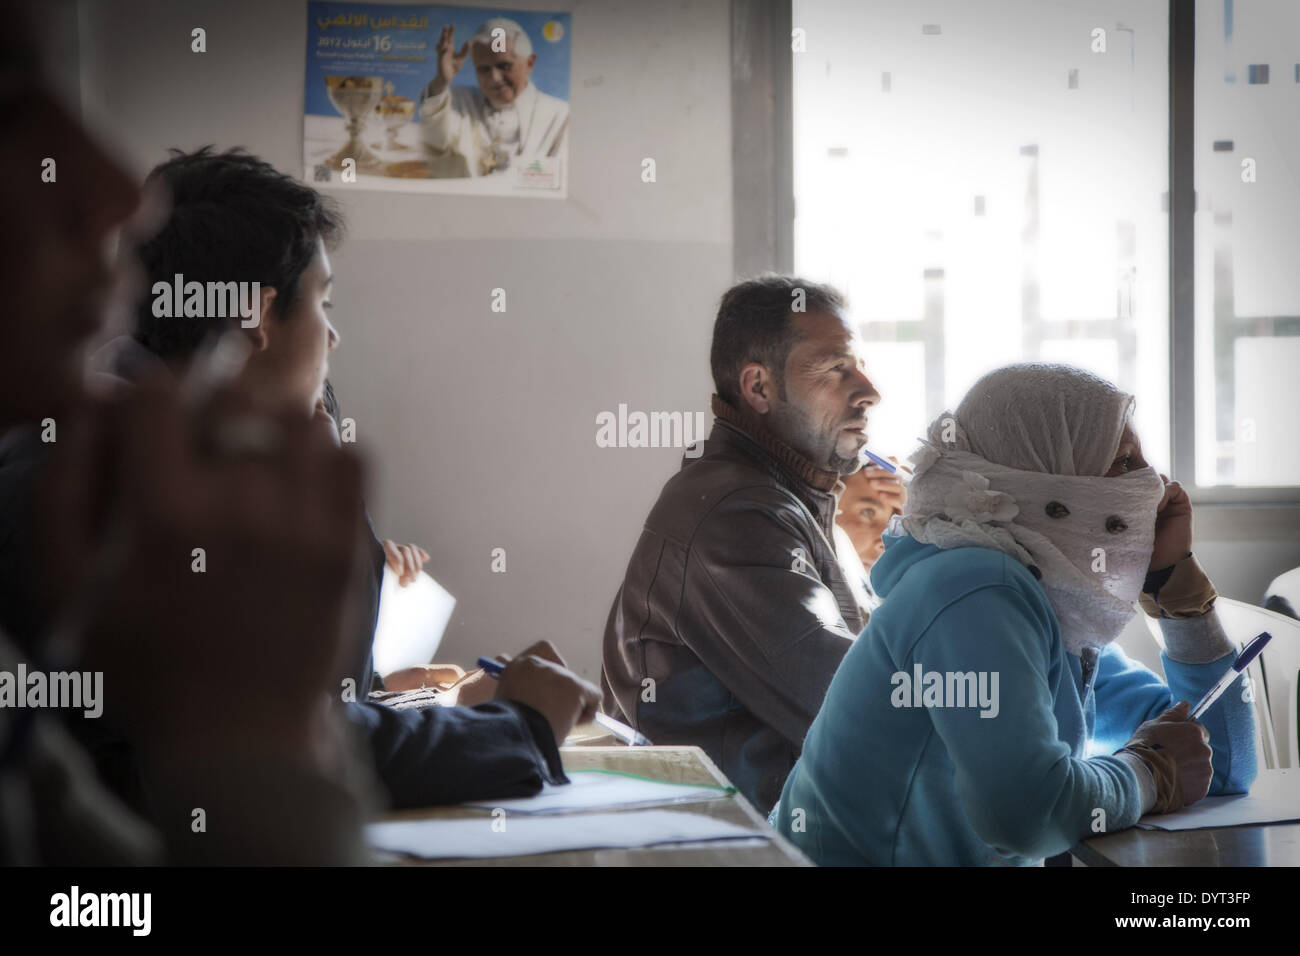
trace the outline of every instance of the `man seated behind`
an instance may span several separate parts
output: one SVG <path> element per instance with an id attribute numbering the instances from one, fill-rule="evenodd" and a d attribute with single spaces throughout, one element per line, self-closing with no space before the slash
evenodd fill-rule
<path id="1" fill-rule="evenodd" d="M 891 518 L 902 513 L 906 498 L 906 491 L 898 474 L 874 464 L 867 464 L 861 470 L 844 478 L 845 487 L 836 514 L 836 531 L 847 539 L 846 546 L 854 552 L 859 563 L 849 561 L 843 551 L 844 563 L 853 583 L 861 585 L 867 606 L 872 609 L 880 602 L 870 584 L 868 572 L 884 551 L 882 535 Z"/>
<path id="2" fill-rule="evenodd" d="M 606 712 L 620 714 L 657 744 L 700 745 L 747 797 L 766 810 L 776 801 L 837 666 L 866 620 L 833 547 L 833 519 L 844 476 L 857 471 L 866 438 L 867 411 L 880 397 L 865 373 L 860 341 L 843 315 L 843 301 L 835 289 L 794 278 L 771 276 L 742 282 L 722 296 L 711 349 L 714 425 L 702 450 L 691 449 L 651 510 L 608 619 L 604 637 L 602 682 Z"/>

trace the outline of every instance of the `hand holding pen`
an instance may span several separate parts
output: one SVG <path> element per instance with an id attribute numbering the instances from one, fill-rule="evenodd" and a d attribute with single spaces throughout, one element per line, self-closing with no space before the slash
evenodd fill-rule
<path id="1" fill-rule="evenodd" d="M 1140 755 L 1151 769 L 1157 792 L 1154 813 L 1172 812 L 1197 801 L 1208 793 L 1213 774 L 1209 730 L 1197 721 L 1243 673 L 1272 637 L 1266 631 L 1252 640 L 1198 704 L 1194 708 L 1186 701 L 1179 702 L 1156 719 L 1142 723 L 1124 749 Z"/>
<path id="2" fill-rule="evenodd" d="M 594 708 L 589 711 L 584 711 L 580 719 L 576 720 L 574 725 L 594 721 L 630 746 L 635 745 L 647 746 L 652 744 L 650 740 L 632 728 L 602 713 Z M 505 689 L 505 679 L 507 675 L 507 665 L 498 660 L 480 657 L 477 662 L 486 674 L 501 681 L 501 686 L 498 690 L 498 698 L 509 698 L 509 693 Z M 552 651 L 555 649 L 547 642 L 540 642 Z M 599 697 L 595 703 L 599 706 Z"/>
<path id="3" fill-rule="evenodd" d="M 575 725 L 592 721 L 602 699 L 599 688 L 569 670 L 556 649 L 548 641 L 540 641 L 527 648 L 513 660 L 502 654 L 496 661 L 481 657 L 479 664 L 490 676 L 494 670 L 498 679 L 495 696 L 496 700 L 509 700 L 529 706 L 546 718 L 554 734 L 557 745 L 561 744 Z"/>

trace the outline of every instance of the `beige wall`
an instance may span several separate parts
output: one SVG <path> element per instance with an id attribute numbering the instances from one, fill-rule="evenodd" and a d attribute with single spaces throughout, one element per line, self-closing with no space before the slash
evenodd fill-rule
<path id="1" fill-rule="evenodd" d="M 441 657 L 469 664 L 479 653 L 518 649 L 533 638 L 551 638 L 588 677 L 598 673 L 600 631 L 643 516 L 679 457 L 673 449 L 597 449 L 594 417 L 602 410 L 707 410 L 709 391 L 707 352 L 712 309 L 732 276 L 729 4 L 724 0 L 674 3 L 627 0 L 540 3 L 512 0 L 513 6 L 573 11 L 571 193 L 566 202 L 343 192 L 351 236 L 335 256 L 335 318 L 344 339 L 331 375 L 372 463 L 370 505 L 380 534 L 423 543 L 432 554 L 431 572 L 460 599 Z M 60 14 L 63 63 L 80 61 L 80 94 L 89 119 L 107 130 L 142 174 L 172 146 L 243 145 L 289 172 L 300 173 L 306 4 L 292 0 L 199 0 L 192 2 L 80 0 L 78 31 Z M 1300 564 L 1299 508 L 1202 509 L 1196 549 L 1223 594 L 1257 603 L 1271 577 Z M 1138 620 L 1123 641 L 1137 656 L 1155 665 L 1155 646 Z M 207 29 L 208 53 L 190 53 L 189 30 Z M 508 313 L 488 310 L 490 289 L 507 289 Z M 640 161 L 656 158 L 658 183 L 640 182 Z M 490 572 L 490 553 L 505 548 L 507 573 Z"/>
<path id="2" fill-rule="evenodd" d="M 471 664 L 479 653 L 517 650 L 534 639 L 549 638 L 589 677 L 599 674 L 599 635 L 645 513 L 680 457 L 673 449 L 603 449 L 595 446 L 596 414 L 605 409 L 708 410 L 708 347 L 713 308 L 731 277 L 729 14 L 726 0 L 669 4 L 620 0 L 538 3 L 512 0 L 511 6 L 572 10 L 570 198 L 560 201 L 339 192 L 350 220 L 350 237 L 334 257 L 334 318 L 343 338 L 330 376 L 372 462 L 369 503 L 380 534 L 421 543 L 432 553 L 431 572 L 460 600 L 440 657 Z M 305 2 L 114 2 L 91 0 L 80 5 L 81 91 L 88 116 L 110 131 L 142 174 L 172 146 L 244 146 L 285 170 L 301 175 Z M 197 25 L 207 30 L 207 54 L 190 53 L 188 32 Z M 506 288 L 508 312 L 490 312 L 490 291 Z M 641 182 L 641 158 L 656 159 L 658 182 Z M 491 550 L 505 548 L 507 573 L 490 572 Z"/>

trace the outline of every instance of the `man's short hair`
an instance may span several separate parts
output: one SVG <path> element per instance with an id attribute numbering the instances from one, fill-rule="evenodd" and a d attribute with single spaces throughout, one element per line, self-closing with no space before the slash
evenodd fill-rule
<path id="1" fill-rule="evenodd" d="M 521 25 L 514 20 L 502 17 L 495 17 L 484 22 L 471 37 L 471 43 L 484 45 L 491 49 L 493 29 L 502 29 L 508 48 L 513 47 L 513 52 L 517 57 L 525 59 L 532 54 L 533 50 L 530 38 Z"/>
<path id="2" fill-rule="evenodd" d="M 343 218 L 333 201 L 240 148 L 217 153 L 210 145 L 189 154 L 173 148 L 171 158 L 151 170 L 147 181 L 159 181 L 170 194 L 172 207 L 164 227 L 137 250 L 146 275 L 148 291 L 159 281 L 171 285 L 177 273 L 184 275 L 184 282 L 256 282 L 275 289 L 274 312 L 287 317 L 298 297 L 300 280 L 317 253 L 318 239 L 331 249 L 343 236 Z M 227 326 L 232 319 L 217 317 L 155 317 L 152 293 L 138 305 L 135 338 L 161 358 L 189 357 L 210 334 Z"/>
<path id="3" fill-rule="evenodd" d="M 733 406 L 740 406 L 738 381 L 741 368 L 753 362 L 761 363 L 774 376 L 780 399 L 785 400 L 783 375 L 785 364 L 797 337 L 791 321 L 792 307 L 802 301 L 803 311 L 840 315 L 845 305 L 842 295 L 832 287 L 791 276 L 765 275 L 736 284 L 723 295 L 715 322 L 711 351 L 711 365 L 716 393 Z"/>

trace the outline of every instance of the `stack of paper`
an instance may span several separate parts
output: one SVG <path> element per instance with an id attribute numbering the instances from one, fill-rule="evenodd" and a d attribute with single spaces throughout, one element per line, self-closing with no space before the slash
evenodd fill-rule
<path id="1" fill-rule="evenodd" d="M 712 785 L 697 785 L 666 782 L 610 770 L 566 771 L 571 783 L 564 785 L 545 784 L 541 793 L 531 797 L 489 801 L 476 801 L 467 805 L 488 809 L 504 809 L 507 813 L 540 814 L 667 805 L 707 800 L 730 796 L 736 789 Z"/>
<path id="2" fill-rule="evenodd" d="M 426 858 L 480 858 L 507 857 L 596 848 L 630 848 L 673 843 L 746 839 L 769 839 L 772 833 L 699 814 L 667 810 L 650 810 L 625 813 L 588 813 L 510 817 L 497 814 L 471 819 L 378 822 L 367 827 L 367 841 L 376 849 Z"/>

